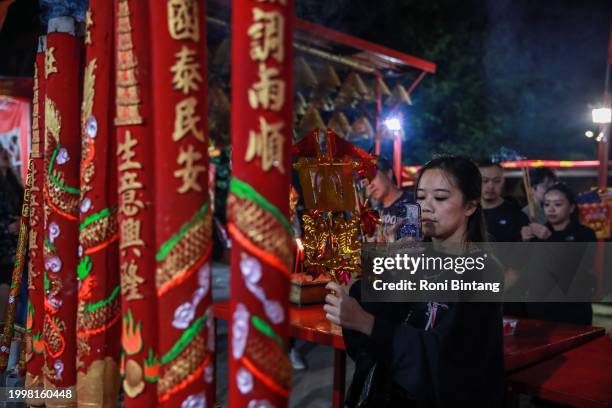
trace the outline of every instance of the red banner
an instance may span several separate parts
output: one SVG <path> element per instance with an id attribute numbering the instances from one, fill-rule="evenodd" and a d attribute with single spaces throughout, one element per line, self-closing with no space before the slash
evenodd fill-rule
<path id="1" fill-rule="evenodd" d="M 44 170 L 43 157 L 44 141 L 41 137 L 45 129 L 44 118 L 45 82 L 44 78 L 45 68 L 44 48 L 36 57 L 33 105 L 31 157 L 32 161 L 32 182 L 30 202 L 30 231 L 29 254 L 28 297 L 26 332 L 26 357 L 27 371 L 25 384 L 27 388 L 43 387 L 42 368 L 44 364 L 44 347 L 42 341 L 42 337 L 44 317 L 44 272 L 43 247 L 44 243 L 43 214 L 43 202 Z"/>
<path id="2" fill-rule="evenodd" d="M 46 353 L 46 364 L 43 369 L 47 388 L 64 387 L 74 387 L 76 383 L 76 343 L 77 277 L 76 273 L 78 264 L 77 253 L 79 230 L 79 192 L 80 136 L 79 116 L 81 95 L 82 40 L 69 33 L 54 31 L 48 34 L 48 42 L 45 57 L 45 178 L 44 193 L 46 209 L 44 247 L 45 293 L 45 315 L 43 337 Z M 72 19 L 60 17 L 69 27 Z"/>
<path id="3" fill-rule="evenodd" d="M 121 305 L 119 281 L 116 160 L 116 145 L 113 130 L 112 98 L 113 86 L 113 53 L 113 6 L 106 0 L 90 0 L 85 22 L 85 60 L 83 80 L 83 100 L 81 108 L 81 122 L 80 214 L 79 257 L 78 276 L 79 282 L 77 320 L 77 395 L 79 406 L 109 406 L 117 402 L 120 386 L 119 371 L 120 349 L 120 309 Z"/>
<path id="4" fill-rule="evenodd" d="M 291 226 L 288 220 L 291 161 L 293 87 L 292 78 L 293 61 L 292 44 L 294 17 L 294 2 L 290 0 L 234 0 L 232 4 L 232 151 L 233 174 L 228 201 L 229 229 L 233 239 L 231 285 L 231 301 L 229 405 L 233 407 L 260 406 L 287 407 L 291 381 L 291 368 L 286 352 L 289 323 L 288 304 L 292 258 L 292 241 Z"/>
<path id="5" fill-rule="evenodd" d="M 157 407 L 157 386 L 159 367 L 159 355 L 157 349 L 157 314 L 154 264 L 155 234 L 153 201 L 154 197 L 154 153 L 152 139 L 152 107 L 151 102 L 149 20 L 147 3 L 134 0 L 115 0 L 115 58 L 116 62 L 115 83 L 115 118 L 117 145 L 116 156 L 118 175 L 118 214 L 120 234 L 119 252 L 120 256 L 122 331 L 121 339 L 122 347 L 121 365 L 122 385 L 125 392 L 124 406 L 129 407 Z"/>
<path id="6" fill-rule="evenodd" d="M 159 346 L 160 374 L 158 384 L 159 406 L 177 407 L 184 406 L 212 406 L 214 391 L 213 365 L 215 344 L 211 306 L 212 301 L 210 256 L 212 247 L 211 234 L 212 211 L 208 195 L 208 142 L 205 2 L 200 0 L 149 1 L 152 29 L 151 34 L 154 118 L 156 205 L 156 281 L 159 317 Z"/>

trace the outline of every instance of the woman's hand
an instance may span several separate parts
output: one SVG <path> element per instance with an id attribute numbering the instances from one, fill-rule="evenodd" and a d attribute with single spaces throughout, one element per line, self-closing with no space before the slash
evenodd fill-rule
<path id="1" fill-rule="evenodd" d="M 544 225 L 536 223 L 531 223 L 529 226 L 531 230 L 536 237 L 541 240 L 545 240 L 549 238 L 551 235 L 551 231 Z"/>
<path id="2" fill-rule="evenodd" d="M 534 238 L 535 238 L 535 236 L 530 226 L 523 226 L 521 229 L 521 237 L 523 241 L 528 241 Z"/>
<path id="3" fill-rule="evenodd" d="M 356 300 L 348 295 L 346 288 L 334 282 L 331 282 L 326 285 L 326 289 L 335 291 L 335 295 L 329 294 L 326 297 L 326 304 L 324 308 L 328 320 L 345 328 L 355 330 L 363 333 L 367 335 L 371 334 L 374 323 L 374 317 L 363 309 Z"/>

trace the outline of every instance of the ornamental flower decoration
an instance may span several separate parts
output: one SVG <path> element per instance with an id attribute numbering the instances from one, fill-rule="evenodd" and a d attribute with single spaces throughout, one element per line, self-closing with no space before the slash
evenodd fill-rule
<path id="1" fill-rule="evenodd" d="M 141 322 L 138 322 L 135 326 L 133 317 L 130 309 L 129 308 L 127 314 L 123 317 L 122 322 L 122 336 L 121 340 L 123 349 L 127 355 L 133 355 L 139 353 L 141 350 L 143 345 L 143 341 L 141 333 Z"/>
<path id="2" fill-rule="evenodd" d="M 149 347 L 149 353 L 148 357 L 144 362 L 144 372 L 145 380 L 151 383 L 156 383 L 158 379 L 159 371 L 159 361 L 157 357 L 153 353 L 152 349 Z"/>

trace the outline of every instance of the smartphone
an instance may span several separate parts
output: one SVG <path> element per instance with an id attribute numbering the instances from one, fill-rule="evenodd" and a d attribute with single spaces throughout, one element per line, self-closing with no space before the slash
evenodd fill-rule
<path id="1" fill-rule="evenodd" d="M 419 204 L 405 204 L 406 210 L 405 216 L 402 220 L 398 219 L 400 225 L 396 232 L 396 241 L 402 240 L 403 241 L 422 241 L 421 209 Z"/>

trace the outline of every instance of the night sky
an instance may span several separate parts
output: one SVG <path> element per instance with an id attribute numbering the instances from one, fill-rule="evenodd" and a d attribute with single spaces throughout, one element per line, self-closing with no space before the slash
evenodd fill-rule
<path id="1" fill-rule="evenodd" d="M 488 142 L 497 147 L 506 146 L 529 158 L 572 159 L 596 159 L 596 142 L 583 136 L 586 129 L 594 129 L 590 115 L 591 108 L 602 102 L 610 25 L 612 18 L 612 0 L 469 0 L 465 1 L 435 0 L 425 1 L 396 0 L 378 1 L 342 0 L 326 3 L 314 1 L 298 1 L 298 16 L 329 26 L 435 62 L 439 68 L 437 74 L 426 79 L 412 95 L 414 103 L 410 113 L 415 119 L 430 113 L 441 116 L 450 104 L 463 103 L 470 107 L 474 99 L 480 99 L 483 105 L 473 109 L 481 116 L 495 114 L 504 122 L 499 125 L 501 136 L 492 137 Z M 461 130 L 451 124 L 441 123 L 437 126 L 428 126 L 427 132 L 415 130 L 412 142 L 419 145 L 419 138 L 435 137 L 436 132 L 441 134 L 440 141 L 464 137 Z M 460 85 L 465 91 L 451 92 L 447 101 L 429 98 L 430 90 L 451 78 L 462 77 L 461 70 L 473 78 Z M 473 94 L 467 91 L 476 80 L 484 82 Z M 418 162 L 423 160 L 418 157 L 411 157 Z"/>
<path id="2" fill-rule="evenodd" d="M 612 0 L 296 0 L 296 10 L 298 17 L 337 29 L 434 62 L 439 66 L 436 75 L 427 77 L 412 95 L 414 103 L 407 113 L 407 158 L 409 162 L 421 162 L 440 147 L 466 144 L 468 150 L 486 145 L 491 150 L 506 146 L 529 158 L 572 159 L 596 159 L 596 142 L 583 136 L 587 129 L 595 129 L 591 123 L 590 109 L 602 101 L 610 24 L 612 20 Z M 0 76 L 31 76 L 38 26 L 36 0 L 20 0 L 13 5 L 0 38 Z"/>

